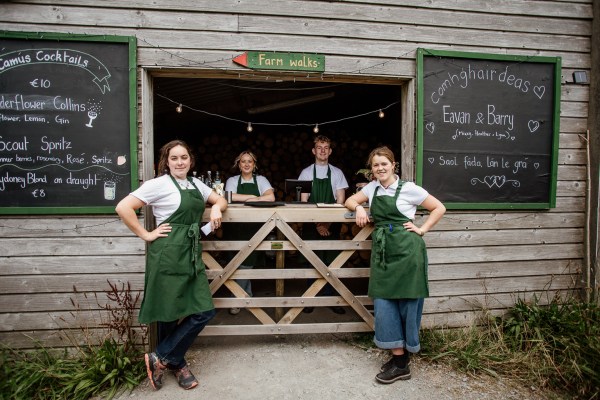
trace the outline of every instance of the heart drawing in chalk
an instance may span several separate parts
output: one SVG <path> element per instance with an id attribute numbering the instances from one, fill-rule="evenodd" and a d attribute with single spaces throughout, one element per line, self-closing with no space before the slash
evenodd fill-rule
<path id="1" fill-rule="evenodd" d="M 533 90 L 537 97 L 540 99 L 542 98 L 545 92 L 545 86 L 534 86 Z"/>
<path id="2" fill-rule="evenodd" d="M 426 128 L 429 133 L 433 134 L 435 129 L 435 124 L 432 122 L 430 122 L 426 124 Z"/>
<path id="3" fill-rule="evenodd" d="M 536 162 L 535 164 L 534 162 L 534 168 L 537 170 L 539 168 L 540 164 Z"/>
<path id="4" fill-rule="evenodd" d="M 540 125 L 539 121 L 531 120 L 529 120 L 528 125 L 528 127 L 531 133 L 535 132 L 538 129 Z"/>
<path id="5" fill-rule="evenodd" d="M 435 160 L 434 157 L 429 157 L 428 160 L 430 163 L 431 164 L 433 164 Z"/>
<path id="6" fill-rule="evenodd" d="M 506 180 L 506 178 L 503 174 L 502 176 L 496 176 L 495 179 L 495 183 L 497 187 L 501 187 L 505 184 Z"/>
<path id="7" fill-rule="evenodd" d="M 484 179 L 484 183 L 488 185 L 490 188 L 494 186 L 496 181 L 496 177 L 494 176 L 486 176 Z"/>
<path id="8" fill-rule="evenodd" d="M 500 188 L 507 183 L 511 183 L 513 187 L 520 187 L 520 182 L 517 180 L 512 180 L 506 179 L 506 175 L 490 175 L 492 176 L 487 176 L 482 180 L 478 178 L 471 178 L 471 185 L 475 185 L 479 183 L 483 183 L 487 185 L 491 189 L 494 187 Z"/>

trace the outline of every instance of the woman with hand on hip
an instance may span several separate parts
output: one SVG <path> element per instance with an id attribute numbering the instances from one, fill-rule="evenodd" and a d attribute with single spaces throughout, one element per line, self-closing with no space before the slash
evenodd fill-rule
<path id="1" fill-rule="evenodd" d="M 257 168 L 257 156 L 252 152 L 247 150 L 240 153 L 236 158 L 234 162 L 233 168 L 239 170 L 240 174 L 229 178 L 226 182 L 225 191 L 232 191 L 232 201 L 241 202 L 267 201 L 271 202 L 275 201 L 274 191 L 268 180 L 264 176 L 256 174 Z M 224 229 L 227 240 L 247 240 L 251 238 L 263 224 L 257 223 L 240 223 L 238 224 L 228 224 Z M 264 253 L 255 251 L 242 262 L 238 269 L 251 269 L 256 265 L 265 265 Z M 251 280 L 245 279 L 237 279 L 236 281 L 249 296 L 252 296 Z M 232 308 L 228 311 L 233 315 L 240 313 L 240 308 Z"/>
<path id="2" fill-rule="evenodd" d="M 116 210 L 127 227 L 139 237 L 149 243 L 146 264 L 144 295 L 140 310 L 139 319 L 141 324 L 157 323 L 158 341 L 155 351 L 144 356 L 151 386 L 156 390 L 161 388 L 164 371 L 168 369 L 173 371 L 181 388 L 188 389 L 196 387 L 198 382 L 187 366 L 185 355 L 199 333 L 215 314 L 212 298 L 201 254 L 200 231 L 199 226 L 205 207 L 205 203 L 211 204 L 210 223 L 213 230 L 219 228 L 222 218 L 222 213 L 227 207 L 227 202 L 199 180 L 186 176 L 195 163 L 189 148 L 184 141 L 174 140 L 161 147 L 158 168 L 161 176 L 147 181 L 140 187 L 118 203 Z M 145 205 L 152 206 L 157 228 L 148 232 L 140 223 L 135 211 Z"/>
<path id="3" fill-rule="evenodd" d="M 368 294 L 374 300 L 375 322 L 375 332 L 374 343 L 380 348 L 391 350 L 392 358 L 382 366 L 375 379 L 381 383 L 390 383 L 400 380 L 410 379 L 409 352 L 415 353 L 420 350 L 419 333 L 424 300 L 429 295 L 427 269 L 427 256 L 425 244 L 422 237 L 441 219 L 446 210 L 443 204 L 424 189 L 411 182 L 403 182 L 395 173 L 395 159 L 392 151 L 385 146 L 374 149 L 369 155 L 368 164 L 376 180 L 371 182 L 360 191 L 346 200 L 345 206 L 356 213 L 356 224 L 362 228 L 369 223 L 369 217 L 361 204 L 369 202 L 372 219 L 375 224 L 375 229 L 372 235 L 372 245 Z M 418 205 L 429 211 L 429 216 L 419 228 L 412 222 Z"/>

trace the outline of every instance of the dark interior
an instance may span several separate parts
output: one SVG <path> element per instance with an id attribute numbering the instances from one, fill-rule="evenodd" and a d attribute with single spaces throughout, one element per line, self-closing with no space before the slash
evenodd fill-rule
<path id="1" fill-rule="evenodd" d="M 209 170 L 214 174 L 218 170 L 223 180 L 238 173 L 232 167 L 235 158 L 243 150 L 250 149 L 258 156 L 259 174 L 265 175 L 276 190 L 277 200 L 290 200 L 291 194 L 285 193 L 285 179 L 296 179 L 302 169 L 315 161 L 311 151 L 315 134 L 314 129 L 318 123 L 318 134 L 328 136 L 333 142 L 333 152 L 329 161 L 343 170 L 350 185 L 349 194 L 354 192 L 355 183 L 364 181 L 364 177 L 356 175 L 356 171 L 364 167 L 370 149 L 380 145 L 389 145 L 399 157 L 401 125 L 400 85 L 363 84 L 314 81 L 295 81 L 276 82 L 272 79 L 258 80 L 187 78 L 156 78 L 154 82 L 155 94 L 154 136 L 155 152 L 165 143 L 173 139 L 184 139 L 194 150 L 196 158 L 196 171 L 199 176 Z M 247 132 L 248 122 L 252 123 L 252 132 Z M 385 113 L 382 119 L 379 115 L 380 109 Z M 177 113 L 177 107 L 181 104 L 182 111 Z"/>

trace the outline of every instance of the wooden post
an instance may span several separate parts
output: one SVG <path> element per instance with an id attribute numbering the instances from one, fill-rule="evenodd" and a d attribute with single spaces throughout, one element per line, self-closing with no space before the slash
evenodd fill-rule
<path id="1" fill-rule="evenodd" d="M 285 265 L 285 254 L 283 250 L 276 250 L 276 269 L 284 269 Z M 284 297 L 284 279 L 277 279 L 275 287 L 276 297 Z M 277 307 L 275 310 L 275 319 L 278 323 L 283 316 L 283 308 Z M 277 239 L 282 240 L 285 238 L 281 231 L 277 228 Z"/>
<path id="2" fill-rule="evenodd" d="M 591 48 L 591 67 L 590 98 L 589 102 L 588 119 L 588 129 L 590 133 L 589 139 L 590 159 L 588 166 L 590 173 L 591 180 L 590 185 L 591 189 L 590 198 L 591 209 L 589 210 L 591 219 L 588 229 L 591 245 L 588 250 L 591 256 L 591 264 L 587 267 L 591 269 L 590 280 L 590 285 L 592 289 L 592 299 L 598 304 L 600 304 L 600 261 L 599 257 L 600 251 L 599 229 L 600 225 L 599 215 L 600 203 L 600 98 L 600 78 L 598 75 L 600 72 L 600 53 L 597 48 L 600 44 L 600 24 L 597 23 L 600 17 L 600 2 L 593 2 L 593 12 L 594 22 L 592 31 Z"/>

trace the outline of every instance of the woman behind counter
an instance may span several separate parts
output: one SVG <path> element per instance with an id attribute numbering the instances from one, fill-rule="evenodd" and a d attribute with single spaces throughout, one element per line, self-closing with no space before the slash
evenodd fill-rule
<path id="1" fill-rule="evenodd" d="M 379 348 L 391 350 L 392 358 L 382 366 L 375 379 L 379 382 L 387 384 L 400 380 L 410 379 L 409 352 L 415 353 L 420 350 L 419 333 L 424 300 L 429 295 L 427 271 L 427 256 L 425 244 L 422 238 L 442 217 L 446 210 L 443 204 L 424 189 L 411 182 L 401 181 L 395 173 L 395 159 L 392 151 L 385 146 L 376 148 L 370 153 L 367 164 L 377 180 L 371 182 L 360 191 L 346 200 L 345 206 L 356 213 L 356 222 L 361 228 L 369 223 L 369 217 L 361 204 L 368 201 L 375 229 L 372 235 L 372 247 L 368 295 L 374 300 L 375 322 L 375 333 L 374 342 Z M 412 222 L 418 205 L 430 211 L 428 218 L 419 228 Z"/>
<path id="2" fill-rule="evenodd" d="M 247 150 L 240 153 L 235 160 L 233 165 L 233 169 L 238 169 L 240 174 L 229 178 L 226 182 L 225 191 L 232 191 L 232 201 L 239 202 L 268 201 L 275 201 L 274 191 L 268 180 L 264 176 L 256 174 L 257 166 L 257 158 L 253 152 Z M 230 224 L 225 228 L 225 235 L 228 240 L 247 240 L 251 238 L 262 225 L 261 223 L 241 223 L 234 226 Z M 264 264 L 264 254 L 255 251 L 242 262 L 238 269 L 252 269 L 254 265 Z M 252 296 L 251 281 L 247 279 L 238 279 L 236 281 L 249 296 Z M 240 308 L 232 308 L 228 311 L 234 315 L 240 312 Z"/>
<path id="3" fill-rule="evenodd" d="M 199 180 L 186 176 L 194 164 L 190 149 L 184 141 L 174 140 L 161 147 L 158 169 L 161 176 L 147 181 L 117 204 L 116 211 L 129 229 L 139 237 L 149 243 L 146 265 L 144 296 L 140 309 L 139 320 L 142 324 L 157 322 L 158 343 L 154 352 L 145 355 L 146 368 L 152 386 L 156 391 L 162 387 L 162 377 L 166 369 L 172 370 L 182 388 L 191 389 L 197 386 L 198 382 L 187 366 L 185 354 L 199 333 L 215 314 L 211 293 L 201 255 L 199 225 L 207 202 L 211 204 L 210 221 L 212 230 L 219 228 L 223 212 L 227 207 L 227 202 Z M 153 212 L 158 227 L 149 233 L 140 223 L 134 211 L 145 205 L 153 205 Z"/>

